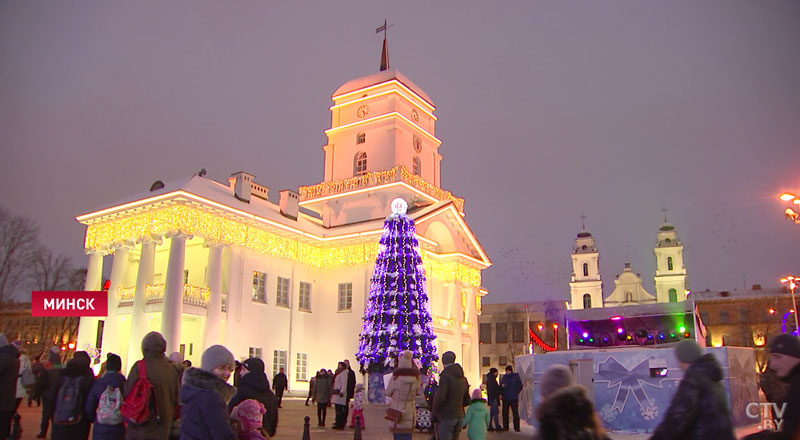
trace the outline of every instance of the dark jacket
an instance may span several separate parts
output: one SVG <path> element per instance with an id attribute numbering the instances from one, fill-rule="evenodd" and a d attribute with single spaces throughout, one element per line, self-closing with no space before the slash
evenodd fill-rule
<path id="1" fill-rule="evenodd" d="M 788 390 L 785 396 L 786 407 L 783 415 L 781 431 L 763 431 L 745 438 L 748 440 L 752 439 L 757 440 L 794 440 L 800 437 L 800 364 L 792 370 L 787 378 L 783 379 L 784 382 L 788 382 Z"/>
<path id="2" fill-rule="evenodd" d="M 179 374 L 175 367 L 170 363 L 163 353 L 153 353 L 149 352 L 144 356 L 147 378 L 154 386 L 158 411 L 157 417 L 140 427 L 129 426 L 126 433 L 126 438 L 135 440 L 166 439 L 169 434 L 177 403 L 178 385 L 178 378 Z M 124 395 L 128 396 L 139 376 L 138 364 L 142 360 L 138 360 L 132 366 L 124 387 Z"/>
<path id="3" fill-rule="evenodd" d="M 285 374 L 280 372 L 274 376 L 272 389 L 274 389 L 278 393 L 282 394 L 284 390 L 288 389 L 288 382 L 287 378 Z"/>
<path id="4" fill-rule="evenodd" d="M 180 440 L 233 440 L 236 436 L 232 428 L 226 404 L 235 394 L 234 388 L 213 374 L 198 368 L 189 368 L 184 372 L 183 383 L 180 388 L 180 400 L 183 404 L 181 416 Z"/>
<path id="5" fill-rule="evenodd" d="M 499 401 L 501 390 L 500 386 L 497 380 L 497 373 L 488 373 L 487 376 L 486 382 L 487 398 L 488 402 Z"/>
<path id="6" fill-rule="evenodd" d="M 457 363 L 446 366 L 440 375 L 439 388 L 436 393 L 433 400 L 432 417 L 436 420 L 451 419 L 455 419 L 464 417 L 464 407 L 470 404 L 471 399 L 469 393 L 469 385 L 464 375 L 462 367 Z"/>
<path id="7" fill-rule="evenodd" d="M 80 399 L 84 402 L 87 400 L 89 392 L 95 381 L 94 375 L 91 369 L 81 361 L 76 359 L 72 359 L 67 363 L 66 368 L 59 370 L 59 375 L 56 386 L 52 390 L 51 400 L 58 406 L 57 395 L 66 382 L 67 378 L 80 377 L 79 392 Z M 86 413 L 84 407 L 83 416 L 80 422 L 72 425 L 65 425 L 53 424 L 51 436 L 51 440 L 78 440 L 88 438 L 91 422 L 91 418 Z M 52 409 L 56 411 L 57 407 Z"/>
<path id="8" fill-rule="evenodd" d="M 722 377 L 722 370 L 713 355 L 707 353 L 689 366 L 682 379 L 662 422 L 656 429 L 650 440 L 707 440 L 711 439 L 720 440 L 731 440 L 735 439 L 725 392 L 720 383 Z"/>
<path id="9" fill-rule="evenodd" d="M 502 397 L 503 401 L 517 401 L 519 394 L 523 388 L 522 382 L 518 373 L 511 372 L 513 373 L 508 373 L 503 376 L 500 381 L 500 387 L 502 391 Z"/>
<path id="10" fill-rule="evenodd" d="M 273 392 L 269 389 L 269 383 L 264 373 L 252 371 L 241 377 L 239 386 L 235 394 L 228 404 L 228 412 L 230 413 L 236 405 L 247 399 L 253 399 L 262 403 L 265 407 L 266 411 L 262 418 L 262 427 L 270 437 L 274 437 L 276 431 L 278 420 L 278 410 L 277 399 Z"/>
<path id="11" fill-rule="evenodd" d="M 16 389 L 20 363 L 19 358 L 20 354 L 15 346 L 10 344 L 0 347 L 0 412 L 11 412 L 15 410 L 16 404 Z"/>
<path id="12" fill-rule="evenodd" d="M 536 411 L 536 417 L 540 424 L 535 440 L 604 440 L 609 439 L 603 431 L 602 426 L 597 417 L 592 403 L 587 397 L 585 388 L 579 385 L 573 385 L 557 390 L 545 398 L 540 404 Z"/>
<path id="13" fill-rule="evenodd" d="M 326 404 L 330 402 L 332 387 L 333 377 L 327 374 L 322 375 L 318 374 L 316 377 L 314 394 L 315 400 L 318 404 L 322 403 Z"/>
<path id="14" fill-rule="evenodd" d="M 100 397 L 107 387 L 120 388 L 120 393 L 124 388 L 125 378 L 121 373 L 115 372 L 107 372 L 94 383 L 90 390 L 85 403 L 85 411 L 90 421 L 94 421 Z M 125 428 L 123 424 L 111 425 L 95 423 L 92 432 L 92 438 L 95 440 L 119 440 L 124 439 L 125 432 Z"/>
<path id="15" fill-rule="evenodd" d="M 349 367 L 347 369 L 348 380 L 347 378 L 347 388 L 346 399 L 352 399 L 355 393 L 356 379 L 356 375 L 354 371 Z"/>

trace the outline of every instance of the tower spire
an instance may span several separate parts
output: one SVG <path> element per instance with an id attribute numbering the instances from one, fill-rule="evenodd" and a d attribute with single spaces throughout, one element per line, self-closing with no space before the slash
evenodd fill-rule
<path id="1" fill-rule="evenodd" d="M 387 21 L 385 18 L 384 24 L 376 29 L 376 33 L 384 32 L 384 35 L 382 51 L 380 65 L 380 71 L 388 70 L 389 68 L 388 48 L 387 41 L 387 29 L 393 25 L 387 25 Z"/>
<path id="2" fill-rule="evenodd" d="M 586 217 L 587 219 L 586 215 L 582 215 L 578 217 L 581 219 L 582 223 L 582 230 L 586 230 L 585 221 Z"/>

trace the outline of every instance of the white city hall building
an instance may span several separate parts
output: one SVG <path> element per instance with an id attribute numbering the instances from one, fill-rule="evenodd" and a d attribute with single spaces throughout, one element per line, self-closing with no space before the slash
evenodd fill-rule
<path id="1" fill-rule="evenodd" d="M 197 365 L 206 346 L 224 344 L 240 360 L 252 355 L 264 359 L 268 373 L 285 366 L 290 389 L 306 393 L 308 380 L 321 368 L 334 369 L 338 360 L 350 359 L 353 364 L 383 223 L 395 198 L 402 197 L 409 203 L 408 215 L 415 220 L 427 278 L 427 284 L 438 352 L 454 350 L 471 383 L 480 383 L 477 318 L 481 308 L 481 271 L 492 264 L 465 220 L 464 200 L 441 188 L 439 141 L 435 132 L 435 108 L 429 96 L 401 73 L 388 69 L 345 83 L 334 92 L 330 129 L 326 130 L 324 181 L 314 185 L 281 191 L 278 205 L 267 200 L 268 188 L 256 183 L 253 175 L 239 171 L 222 183 L 197 175 L 170 183 L 156 182 L 149 192 L 129 197 L 118 204 L 76 217 L 86 227 L 85 248 L 89 256 L 86 290 L 101 290 L 103 255 L 113 254 L 110 278 L 108 318 L 81 318 L 77 349 L 102 343 L 102 353 L 119 353 L 126 369 L 140 356 L 140 341 L 148 331 L 160 331 L 166 339 L 168 352 L 179 351 Z"/>

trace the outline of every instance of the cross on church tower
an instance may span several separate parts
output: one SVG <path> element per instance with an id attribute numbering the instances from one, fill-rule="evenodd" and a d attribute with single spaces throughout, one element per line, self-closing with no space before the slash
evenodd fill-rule
<path id="1" fill-rule="evenodd" d="M 383 46 L 380 65 L 380 71 L 388 70 L 389 68 L 388 50 L 387 43 L 387 31 L 389 27 L 394 25 L 387 25 L 387 21 L 385 18 L 384 24 L 376 29 L 376 33 L 384 32 Z"/>
<path id="2" fill-rule="evenodd" d="M 587 217 L 586 215 L 582 215 L 578 217 L 581 219 L 582 223 L 582 230 L 586 230 L 585 221 L 585 220 Z"/>
<path id="3" fill-rule="evenodd" d="M 665 207 L 660 210 L 663 212 L 664 216 L 664 222 L 667 223 L 668 223 L 667 219 L 667 215 L 668 209 Z"/>

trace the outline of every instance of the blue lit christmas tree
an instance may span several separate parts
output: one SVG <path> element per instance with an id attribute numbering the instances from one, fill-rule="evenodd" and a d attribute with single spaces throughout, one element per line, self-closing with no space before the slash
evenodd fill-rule
<path id="1" fill-rule="evenodd" d="M 374 270 L 359 343 L 359 349 L 356 355 L 362 370 L 383 370 L 387 359 L 394 358 L 404 350 L 410 350 L 423 367 L 431 367 L 438 359 L 434 343 L 435 336 L 432 330 L 432 319 L 428 309 L 425 272 L 421 259 L 414 221 L 406 215 L 407 203 L 399 198 L 392 202 L 393 214 L 386 219 Z"/>

